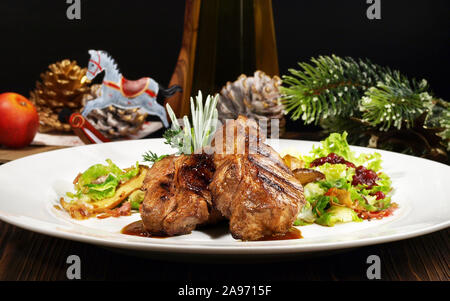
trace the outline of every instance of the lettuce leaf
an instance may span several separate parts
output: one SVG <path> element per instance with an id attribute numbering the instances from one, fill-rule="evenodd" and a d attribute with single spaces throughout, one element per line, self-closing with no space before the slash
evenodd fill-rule
<path id="1" fill-rule="evenodd" d="M 113 197 L 116 191 L 117 186 L 122 182 L 128 181 L 135 177 L 139 174 L 139 166 L 138 161 L 135 166 L 125 171 L 121 169 L 109 159 L 106 159 L 107 165 L 100 164 L 96 164 L 90 167 L 79 176 L 75 186 L 76 194 L 66 194 L 70 197 L 85 201 L 96 201 L 108 198 Z M 101 177 L 105 177 L 105 180 L 100 183 L 92 183 Z"/>
<path id="2" fill-rule="evenodd" d="M 325 140 L 321 141 L 321 146 L 317 147 L 313 146 L 313 148 L 309 155 L 302 156 L 302 160 L 306 161 L 307 167 L 315 159 L 328 156 L 330 153 L 334 153 L 342 157 L 346 160 L 355 164 L 356 166 L 363 165 L 367 168 L 375 171 L 376 172 L 381 170 L 381 164 L 382 162 L 380 153 L 375 152 L 371 154 L 362 154 L 358 155 L 354 152 L 350 150 L 350 147 L 347 141 L 348 133 L 344 131 L 342 134 L 338 133 L 333 133 L 328 136 Z"/>
<path id="3" fill-rule="evenodd" d="M 83 188 L 87 185 L 91 183 L 100 177 L 105 176 L 109 174 L 112 174 L 116 176 L 120 176 L 123 172 L 122 170 L 109 159 L 105 159 L 108 165 L 96 164 L 90 167 L 84 172 L 83 172 L 79 178 L 74 188 L 84 190 Z"/>
<path id="4" fill-rule="evenodd" d="M 91 198 L 91 199 L 95 201 L 100 200 L 114 196 L 116 189 L 117 185 L 118 187 L 119 182 L 118 178 L 111 174 L 110 174 L 104 182 L 99 184 L 87 184 L 84 186 L 88 188 L 88 190 L 85 194 Z"/>
<path id="5" fill-rule="evenodd" d="M 316 220 L 316 223 L 320 224 L 320 225 L 332 227 L 337 223 L 358 222 L 363 221 L 357 215 L 355 211 L 347 207 L 331 206 L 327 211 Z"/>
<path id="6" fill-rule="evenodd" d="M 120 181 L 127 181 L 134 177 L 138 175 L 139 171 L 139 164 L 137 161 L 135 167 L 122 174 L 118 175 Z"/>
<path id="7" fill-rule="evenodd" d="M 350 149 L 347 140 L 348 132 L 344 132 L 341 134 L 337 133 L 333 133 L 328 136 L 325 140 L 321 141 L 322 146 L 317 148 L 313 146 L 313 148 L 311 152 L 315 158 L 324 157 L 331 153 L 334 153 L 338 155 L 351 162 L 355 159 L 354 154 Z"/>
<path id="8" fill-rule="evenodd" d="M 298 215 L 296 220 L 294 224 L 296 226 L 312 224 L 316 219 L 316 217 L 312 211 L 313 207 L 312 207 L 311 203 L 307 202 L 305 204 Z"/>
<path id="9" fill-rule="evenodd" d="M 315 168 L 324 174 L 327 181 L 334 182 L 343 179 L 350 181 L 355 173 L 355 172 L 354 168 L 349 168 L 344 164 L 334 164 L 326 163 L 322 165 Z"/>
<path id="10" fill-rule="evenodd" d="M 319 196 L 316 201 L 317 202 L 313 203 L 313 213 L 318 217 L 322 216 L 325 212 L 326 208 L 328 208 L 330 203 L 330 198 L 334 198 L 335 200 L 335 202 L 337 202 L 337 198 L 328 196 Z"/>
<path id="11" fill-rule="evenodd" d="M 377 174 L 379 178 L 380 179 L 376 182 L 378 186 L 374 186 L 370 189 L 361 189 L 360 192 L 364 195 L 368 195 L 373 194 L 379 191 L 383 192 L 386 195 L 391 192 L 392 188 L 392 186 L 391 188 L 392 182 L 390 178 L 386 173 L 381 172 Z M 361 188 L 364 187 L 361 185 L 357 185 Z"/>
<path id="12" fill-rule="evenodd" d="M 304 186 L 304 194 L 307 202 L 297 217 L 295 225 L 306 225 L 314 222 L 321 225 L 328 226 L 333 226 L 337 223 L 342 223 L 356 221 L 362 221 L 355 211 L 360 211 L 374 212 L 386 209 L 392 206 L 390 194 L 392 190 L 392 183 L 389 177 L 384 173 L 380 171 L 382 167 L 381 154 L 375 152 L 371 154 L 367 154 L 363 153 L 359 154 L 350 150 L 347 140 L 347 132 L 341 133 L 333 133 L 327 138 L 321 142 L 321 146 L 313 148 L 309 155 L 302 156 L 288 150 L 287 154 L 294 154 L 302 159 L 306 163 L 306 167 L 310 167 L 310 163 L 316 159 L 328 156 L 331 152 L 342 157 L 347 161 L 351 162 L 356 166 L 363 166 L 377 173 L 379 178 L 377 185 L 367 190 L 367 185 L 352 185 L 355 169 L 344 164 L 335 164 L 327 163 L 312 168 L 321 172 L 325 175 L 325 179 Z M 351 206 L 340 206 L 339 199 L 331 193 L 329 195 L 325 195 L 331 188 L 335 188 L 348 191 L 352 202 Z M 377 200 L 376 192 L 383 192 L 385 196 L 383 199 Z M 341 195 L 345 195 L 345 203 L 349 205 L 347 193 L 341 192 Z"/>
<path id="13" fill-rule="evenodd" d="M 368 169 L 370 169 L 376 172 L 380 171 L 382 167 L 381 166 L 382 161 L 381 156 L 382 155 L 376 152 L 375 152 L 371 154 L 361 154 L 359 158 L 358 156 L 359 165 L 363 165 Z"/>
<path id="14" fill-rule="evenodd" d="M 143 201 L 145 197 L 145 192 L 141 190 L 135 190 L 128 198 L 128 200 L 131 204 L 131 208 L 135 210 L 139 210 L 140 205 Z"/>
<path id="15" fill-rule="evenodd" d="M 326 190 L 322 189 L 320 185 L 317 183 L 309 183 L 303 187 L 304 189 L 304 195 L 306 199 L 308 199 L 323 195 L 325 194 Z"/>

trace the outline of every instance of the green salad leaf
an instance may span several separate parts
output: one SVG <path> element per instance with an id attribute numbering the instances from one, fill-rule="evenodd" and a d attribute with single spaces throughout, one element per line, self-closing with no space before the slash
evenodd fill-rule
<path id="1" fill-rule="evenodd" d="M 119 179 L 115 176 L 111 174 L 109 174 L 105 181 L 103 183 L 95 184 L 88 184 L 84 185 L 84 188 L 87 188 L 86 196 L 87 194 L 91 199 L 95 201 L 105 199 L 114 196 L 116 188 L 117 187 L 119 183 Z"/>
<path id="2" fill-rule="evenodd" d="M 112 197 L 114 196 L 117 186 L 122 182 L 126 182 L 139 174 L 139 165 L 137 161 L 135 166 L 126 170 L 121 169 L 109 159 L 106 159 L 107 165 L 100 164 L 96 164 L 90 167 L 80 175 L 74 185 L 75 187 L 76 193 L 66 193 L 69 198 L 85 201 L 97 201 Z"/>
<path id="3" fill-rule="evenodd" d="M 302 160 L 309 166 L 311 162 L 318 158 L 325 157 L 331 153 L 334 153 L 342 157 L 346 160 L 353 163 L 357 166 L 362 165 L 377 172 L 377 171 L 381 170 L 381 164 L 382 162 L 380 153 L 375 152 L 371 154 L 357 154 L 351 150 L 347 140 L 348 133 L 344 131 L 342 134 L 338 133 L 333 133 L 328 136 L 325 140 L 321 141 L 321 146 L 317 147 L 313 146 L 313 148 L 309 155 L 302 156 Z"/>
<path id="4" fill-rule="evenodd" d="M 322 189 L 322 187 L 318 184 L 320 183 L 316 183 L 312 182 L 314 183 L 309 183 L 303 187 L 304 189 L 304 195 L 306 199 L 308 199 L 323 195 L 325 194 L 326 190 Z"/>
<path id="5" fill-rule="evenodd" d="M 348 161 L 353 162 L 355 159 L 355 154 L 351 151 L 346 138 L 347 138 L 348 134 L 346 131 L 341 134 L 337 133 L 333 133 L 328 136 L 324 141 L 321 141 L 322 145 L 319 147 L 313 147 L 311 152 L 314 159 L 327 156 L 328 154 L 333 153 L 337 154 L 337 155 L 341 156 Z"/>
<path id="6" fill-rule="evenodd" d="M 341 179 L 350 180 L 350 182 L 352 177 L 355 173 L 355 172 L 353 168 L 349 168 L 344 164 L 334 164 L 326 163 L 322 165 L 317 167 L 316 169 L 323 173 L 325 176 L 327 181 L 331 182 L 335 182 L 340 180 Z"/>
<path id="7" fill-rule="evenodd" d="M 132 168 L 125 172 L 121 174 L 117 175 L 120 181 L 127 181 L 138 175 L 139 171 L 139 164 L 137 161 L 136 164 L 134 168 Z"/>
<path id="8" fill-rule="evenodd" d="M 324 226 L 329 226 L 329 227 L 333 226 L 337 223 L 359 222 L 363 220 L 357 216 L 355 211 L 347 207 L 335 206 L 331 206 L 328 210 L 316 220 L 316 224 L 317 223 Z"/>
<path id="9" fill-rule="evenodd" d="M 392 182 L 388 175 L 381 171 L 382 167 L 381 155 L 376 152 L 370 154 L 353 152 L 347 142 L 347 132 L 341 133 L 334 133 L 321 142 L 321 146 L 313 147 L 312 151 L 307 155 L 302 156 L 297 154 L 305 162 L 307 167 L 317 170 L 324 174 L 325 179 L 304 185 L 304 194 L 306 203 L 297 217 L 295 225 L 306 225 L 315 223 L 326 226 L 333 226 L 337 223 L 355 222 L 363 220 L 358 215 L 362 213 L 364 218 L 370 218 L 370 213 L 377 214 L 381 211 L 386 210 L 392 206 L 390 194 L 392 190 Z M 371 187 L 353 181 L 356 174 L 356 168 L 362 166 L 375 172 L 378 178 L 375 185 Z M 352 163 L 355 167 L 345 164 L 326 163 L 311 168 L 311 162 L 319 158 L 326 157 L 331 153 L 342 157 L 347 161 Z"/>
<path id="10" fill-rule="evenodd" d="M 122 173 L 122 170 L 109 159 L 105 160 L 109 165 L 96 164 L 90 167 L 84 172 L 80 176 L 76 185 L 76 189 L 79 189 L 83 191 L 86 191 L 85 185 L 90 184 L 97 179 L 101 177 L 109 174 L 118 175 Z"/>
<path id="11" fill-rule="evenodd" d="M 316 219 L 316 215 L 312 212 L 313 207 L 310 202 L 306 202 L 304 206 L 302 208 L 295 222 L 294 223 L 295 226 L 299 226 L 308 225 L 314 223 Z"/>
<path id="12" fill-rule="evenodd" d="M 128 201 L 129 200 L 131 204 L 131 208 L 135 210 L 139 210 L 140 205 L 143 201 L 145 197 L 145 192 L 141 190 L 136 190 L 128 197 Z"/>

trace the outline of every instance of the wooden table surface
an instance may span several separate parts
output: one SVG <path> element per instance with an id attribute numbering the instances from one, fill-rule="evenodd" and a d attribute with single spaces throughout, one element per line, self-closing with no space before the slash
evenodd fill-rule
<path id="1" fill-rule="evenodd" d="M 450 280 L 450 258 L 449 229 L 423 236 L 406 240 L 348 250 L 341 253 L 310 258 L 293 257 L 287 260 L 280 256 L 281 261 L 251 262 L 229 262 L 225 264 L 214 262 L 201 263 L 197 262 L 183 262 L 183 255 L 177 258 L 182 262 L 136 257 L 92 245 L 41 235 L 0 222 L 0 280 L 66 280 L 66 272 L 69 265 L 66 262 L 68 255 L 78 255 L 81 260 L 81 279 L 86 280 L 176 280 L 180 281 L 197 280 L 210 280 L 229 281 L 244 280 L 248 281 L 269 280 L 367 280 L 366 272 L 369 265 L 366 261 L 369 255 L 379 255 L 381 262 L 381 280 L 437 280 L 446 281 Z"/>

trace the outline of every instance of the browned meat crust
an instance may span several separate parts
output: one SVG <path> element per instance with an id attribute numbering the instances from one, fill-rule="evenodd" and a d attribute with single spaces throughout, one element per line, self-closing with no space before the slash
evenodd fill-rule
<path id="1" fill-rule="evenodd" d="M 234 238 L 245 240 L 256 240 L 269 235 L 281 235 L 288 231 L 292 226 L 299 211 L 305 202 L 302 185 L 294 176 L 277 152 L 263 142 L 263 140 L 255 129 L 256 122 L 249 121 L 244 117 L 240 116 L 237 120 L 229 122 L 217 132 L 216 137 L 222 136 L 225 132 L 234 133 L 235 137 L 232 147 L 230 149 L 230 140 L 222 144 L 215 139 L 216 152 L 214 156 L 216 171 L 209 187 L 212 193 L 214 206 L 230 221 L 230 231 Z M 235 153 L 225 153 L 227 147 Z"/>
<path id="2" fill-rule="evenodd" d="M 215 169 L 212 160 L 212 156 L 204 154 L 194 155 L 169 156 L 154 164 L 147 174 L 143 187 L 147 191 L 141 209 L 141 215 L 144 226 L 148 231 L 154 234 L 175 235 L 186 234 L 191 232 L 198 225 L 217 221 L 221 217 L 212 207 L 211 194 L 207 187 L 211 180 Z"/>

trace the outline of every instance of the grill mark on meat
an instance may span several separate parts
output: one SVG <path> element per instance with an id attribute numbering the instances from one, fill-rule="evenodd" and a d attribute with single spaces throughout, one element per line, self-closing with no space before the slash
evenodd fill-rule
<path id="1" fill-rule="evenodd" d="M 258 173 L 258 178 L 262 180 L 265 183 L 279 191 L 283 193 L 287 193 L 285 189 L 284 188 L 273 181 L 272 180 L 261 173 Z"/>
<path id="2" fill-rule="evenodd" d="M 164 233 L 168 235 L 177 235 L 190 233 L 196 226 L 212 222 L 216 222 L 220 220 L 221 216 L 218 212 L 214 212 L 211 199 L 211 194 L 207 187 L 209 184 L 214 171 L 214 163 L 210 155 L 194 155 L 169 156 L 160 161 L 156 162 L 148 173 L 144 185 L 147 190 L 142 206 L 141 215 L 144 226 L 146 230 L 152 233 Z"/>
<path id="3" fill-rule="evenodd" d="M 240 115 L 236 120 L 227 122 L 218 132 L 215 137 L 220 138 L 226 132 L 231 132 L 235 134 L 234 145 L 223 145 L 218 143 L 215 147 L 220 151 L 229 148 L 236 150 L 243 141 L 245 145 L 245 154 L 235 153 L 231 154 L 215 152 L 214 160 L 217 170 L 210 185 L 214 205 L 225 217 L 229 218 L 230 231 L 234 238 L 245 240 L 257 240 L 268 235 L 280 235 L 285 233 L 289 230 L 305 201 L 303 194 L 303 187 L 284 163 L 279 154 L 268 145 L 264 144 L 264 138 L 259 136 L 259 132 L 251 131 L 245 127 L 254 127 L 258 130 L 257 124 Z"/>
<path id="4" fill-rule="evenodd" d="M 288 174 L 282 176 L 276 173 L 274 173 L 274 169 L 266 166 L 267 165 L 262 164 L 254 157 L 250 155 L 248 157 L 249 161 L 253 163 L 257 167 L 269 173 L 273 176 L 278 179 L 285 184 L 291 187 L 291 188 L 295 190 L 299 190 L 303 191 L 303 187 L 300 185 L 296 185 L 297 183 L 292 182 L 287 179 L 287 178 L 292 176 Z"/>
<path id="5" fill-rule="evenodd" d="M 165 182 L 161 182 L 160 185 L 160 187 L 166 191 L 169 191 L 170 187 L 170 183 Z"/>
<path id="6" fill-rule="evenodd" d="M 281 163 L 279 159 L 278 161 L 278 157 L 266 147 L 260 147 L 256 150 L 257 152 L 257 154 L 259 154 L 269 159 L 284 171 L 289 172 L 290 170 L 282 161 Z"/>

